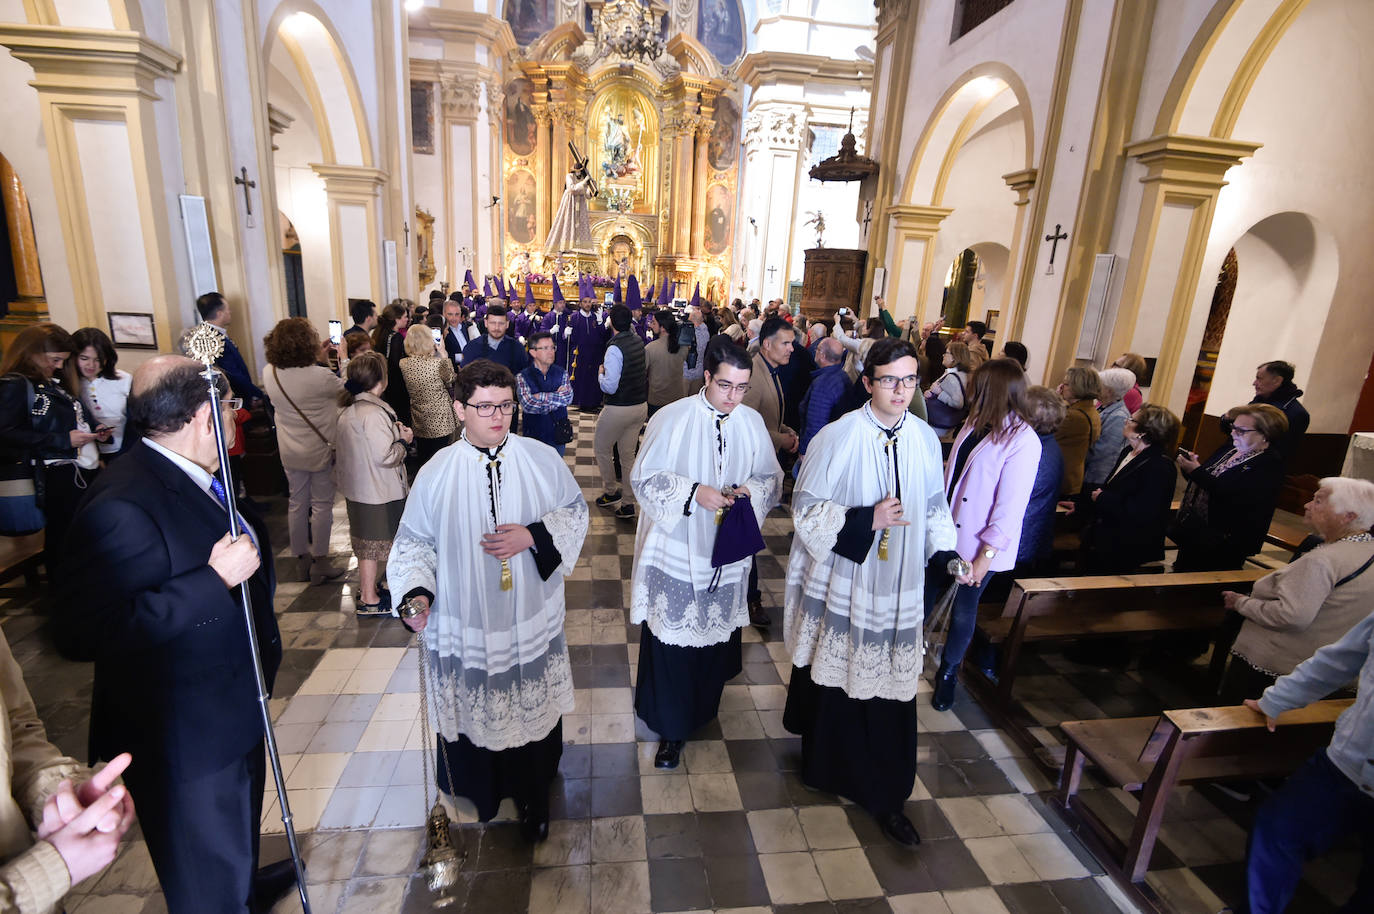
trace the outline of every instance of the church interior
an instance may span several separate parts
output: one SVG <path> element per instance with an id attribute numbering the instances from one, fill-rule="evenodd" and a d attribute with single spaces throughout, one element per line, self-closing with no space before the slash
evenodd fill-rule
<path id="1" fill-rule="evenodd" d="M 1027 347 L 1029 382 L 1054 387 L 1072 365 L 1109 367 L 1122 352 L 1144 356 L 1143 397 L 1183 418 L 1183 445 L 1206 454 L 1223 441 L 1227 409 L 1250 402 L 1257 364 L 1289 361 L 1312 424 L 1290 461 L 1278 508 L 1293 527 L 1323 476 L 1370 476 L 1374 431 L 1374 312 L 1359 290 L 1374 287 L 1374 260 L 1355 253 L 1374 236 L 1374 178 L 1364 173 L 1374 91 L 1374 3 L 1346 0 L 0 0 L 0 204 L 0 351 L 34 323 L 108 331 L 126 371 L 165 351 L 199 322 L 197 296 L 218 290 L 233 307 L 228 331 L 256 379 L 267 365 L 264 337 L 284 317 L 306 317 L 323 339 L 356 301 L 421 303 L 497 277 L 545 311 L 588 276 L 599 300 L 631 277 L 678 303 L 779 300 L 796 315 L 829 322 L 840 308 L 876 318 L 878 301 L 911 324 L 985 322 L 992 352 L 1013 339 Z M 414 636 L 393 620 L 356 618 L 351 575 L 323 586 L 279 582 L 274 599 L 286 653 L 271 704 L 315 912 L 462 910 L 477 912 L 1221 912 L 1244 902 L 1246 836 L 1257 806 L 1203 784 L 1173 786 L 1142 871 L 1120 865 L 1148 799 L 1088 770 L 1080 799 L 1116 837 L 1105 839 L 1063 809 L 1059 788 L 1068 721 L 1135 717 L 1200 706 L 1191 673 L 1143 664 L 1112 674 L 1068 659 L 1056 643 L 1025 646 L 1014 696 L 964 689 L 953 711 L 935 711 L 921 686 L 918 778 L 905 809 L 925 840 L 914 852 L 893 846 L 855 805 L 805 787 L 797 773 L 801 741 L 781 725 L 790 661 L 780 626 L 792 522 L 783 505 L 766 520 L 758 577 L 775 627 L 743 630 L 744 671 L 726 686 L 718 720 L 690 742 L 678 772 L 654 769 L 655 736 L 631 710 L 640 628 L 628 621 L 634 530 L 594 507 L 586 547 L 567 585 L 567 635 L 576 689 L 546 843 L 524 845 L 509 810 L 485 826 L 460 802 L 454 811 L 467 860 L 457 894 L 438 900 L 416 873 L 426 834 Z M 92 668 L 58 656 L 44 627 L 42 582 L 15 574 L 0 587 L 0 622 L 54 743 L 84 759 Z M 135 829 L 112 868 L 72 888 L 72 914 L 166 911 L 147 852 Z M 1354 888 L 1360 850 L 1351 842 L 1308 866 L 1291 911 L 1337 911 Z M 602 490 L 591 447 L 595 414 L 577 414 L 566 460 L 590 502 Z M 586 231 L 558 231 L 559 205 L 577 173 L 589 176 Z M 262 816 L 264 860 L 287 854 L 270 777 Z M 283 490 L 257 495 L 288 561 Z M 342 503 L 329 549 L 351 559 Z M 1257 560 L 1276 568 L 1292 551 L 1272 540 Z"/>

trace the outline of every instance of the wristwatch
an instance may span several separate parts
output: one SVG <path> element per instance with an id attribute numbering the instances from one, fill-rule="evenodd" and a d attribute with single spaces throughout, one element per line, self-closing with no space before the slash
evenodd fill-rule
<path id="1" fill-rule="evenodd" d="M 997 551 L 990 547 L 984 547 L 982 554 L 984 558 L 990 560 L 996 557 Z"/>
<path id="2" fill-rule="evenodd" d="M 418 601 L 418 597 L 411 597 L 403 602 L 398 608 L 398 614 L 401 619 L 411 619 L 429 610 L 429 606 L 422 606 Z"/>

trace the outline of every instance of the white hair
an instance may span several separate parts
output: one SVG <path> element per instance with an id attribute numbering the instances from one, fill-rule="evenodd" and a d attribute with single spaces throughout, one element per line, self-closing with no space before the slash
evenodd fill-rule
<path id="1" fill-rule="evenodd" d="M 763 321 L 757 318 L 754 318 L 749 321 L 747 326 L 750 337 L 757 337 L 760 333 Z"/>
<path id="2" fill-rule="evenodd" d="M 1111 391 L 1114 400 L 1122 398 L 1137 382 L 1135 374 L 1127 369 L 1114 367 L 1102 370 L 1099 374 L 1100 381 L 1105 388 Z"/>
<path id="3" fill-rule="evenodd" d="M 1337 514 L 1352 513 L 1356 515 L 1354 524 L 1366 530 L 1374 528 L 1374 482 L 1363 479 L 1344 477 L 1328 477 L 1320 480 L 1319 487 L 1329 491 L 1328 505 Z"/>
<path id="4" fill-rule="evenodd" d="M 827 329 L 825 325 L 818 322 L 813 322 L 808 331 L 808 336 L 813 343 L 827 336 Z"/>

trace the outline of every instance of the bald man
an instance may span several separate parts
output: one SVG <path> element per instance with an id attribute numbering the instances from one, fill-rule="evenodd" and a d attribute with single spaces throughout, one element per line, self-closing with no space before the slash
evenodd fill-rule
<path id="1" fill-rule="evenodd" d="M 811 373 L 811 384 L 801 404 L 802 430 L 798 452 L 804 456 L 808 444 L 820 429 L 843 413 L 850 384 L 848 377 L 843 370 L 845 352 L 841 343 L 836 339 L 826 337 L 818 342 L 815 352 L 816 370 Z"/>
<path id="2" fill-rule="evenodd" d="M 269 691 L 283 653 L 273 609 L 274 578 L 265 524 L 247 508 L 242 508 L 244 536 L 231 543 L 222 487 L 208 387 L 197 362 L 178 356 L 158 356 L 138 368 L 132 382 L 127 418 L 145 436 L 97 478 L 71 525 L 65 553 L 81 559 L 65 580 L 52 627 L 67 655 L 95 663 L 90 732 L 92 762 L 131 752 L 137 761 L 125 775 L 170 914 L 265 911 L 294 884 L 289 861 L 258 871 L 259 828 L 265 773 L 264 738 L 251 652 L 237 589 L 247 586 Z M 223 409 L 225 434 L 233 435 L 232 413 Z M 229 392 L 222 374 L 218 379 L 221 396 Z"/>

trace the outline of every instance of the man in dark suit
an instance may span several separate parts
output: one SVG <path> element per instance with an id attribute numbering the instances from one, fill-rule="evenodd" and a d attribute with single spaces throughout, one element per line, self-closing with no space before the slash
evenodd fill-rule
<path id="1" fill-rule="evenodd" d="M 72 522 L 65 553 L 79 558 L 68 573 L 53 621 L 65 654 L 95 663 L 90 733 L 91 759 L 108 759 L 129 750 L 139 762 L 125 776 L 171 914 L 264 911 L 294 883 L 289 863 L 257 870 L 260 820 L 265 775 L 264 736 L 253 665 L 238 588 L 248 586 L 269 690 L 283 653 L 273 609 L 274 577 L 265 525 L 248 508 L 241 509 L 246 535 L 231 543 L 218 478 L 218 456 L 207 387 L 196 361 L 166 354 L 146 362 L 134 375 L 128 409 L 130 422 L 145 436 L 97 479 Z M 233 434 L 232 415 L 224 409 L 225 433 Z"/>
<path id="2" fill-rule="evenodd" d="M 364 299 L 349 299 L 349 306 L 350 316 L 354 323 L 347 332 L 362 331 L 370 337 L 378 322 L 376 306 L 374 302 Z"/>
<path id="3" fill-rule="evenodd" d="M 463 351 L 462 362 L 466 365 L 479 358 L 488 359 L 504 366 L 514 374 L 519 374 L 529 363 L 528 355 L 522 346 L 513 338 L 507 335 L 509 320 L 505 307 L 501 305 L 490 305 L 485 318 L 486 333 L 467 343 Z"/>
<path id="4" fill-rule="evenodd" d="M 469 341 L 464 322 L 464 309 L 461 301 L 449 300 L 444 303 L 443 308 L 444 324 L 442 337 L 446 354 L 456 368 L 461 366 L 463 348 Z"/>
<path id="5" fill-rule="evenodd" d="M 215 364 L 227 377 L 235 396 L 243 399 L 245 404 L 250 406 L 257 401 L 267 402 L 266 395 L 253 382 L 251 374 L 237 347 L 227 333 L 231 318 L 231 309 L 223 295 L 217 291 L 202 294 L 196 301 L 196 306 L 203 322 L 211 325 L 224 336 L 224 351 Z"/>

